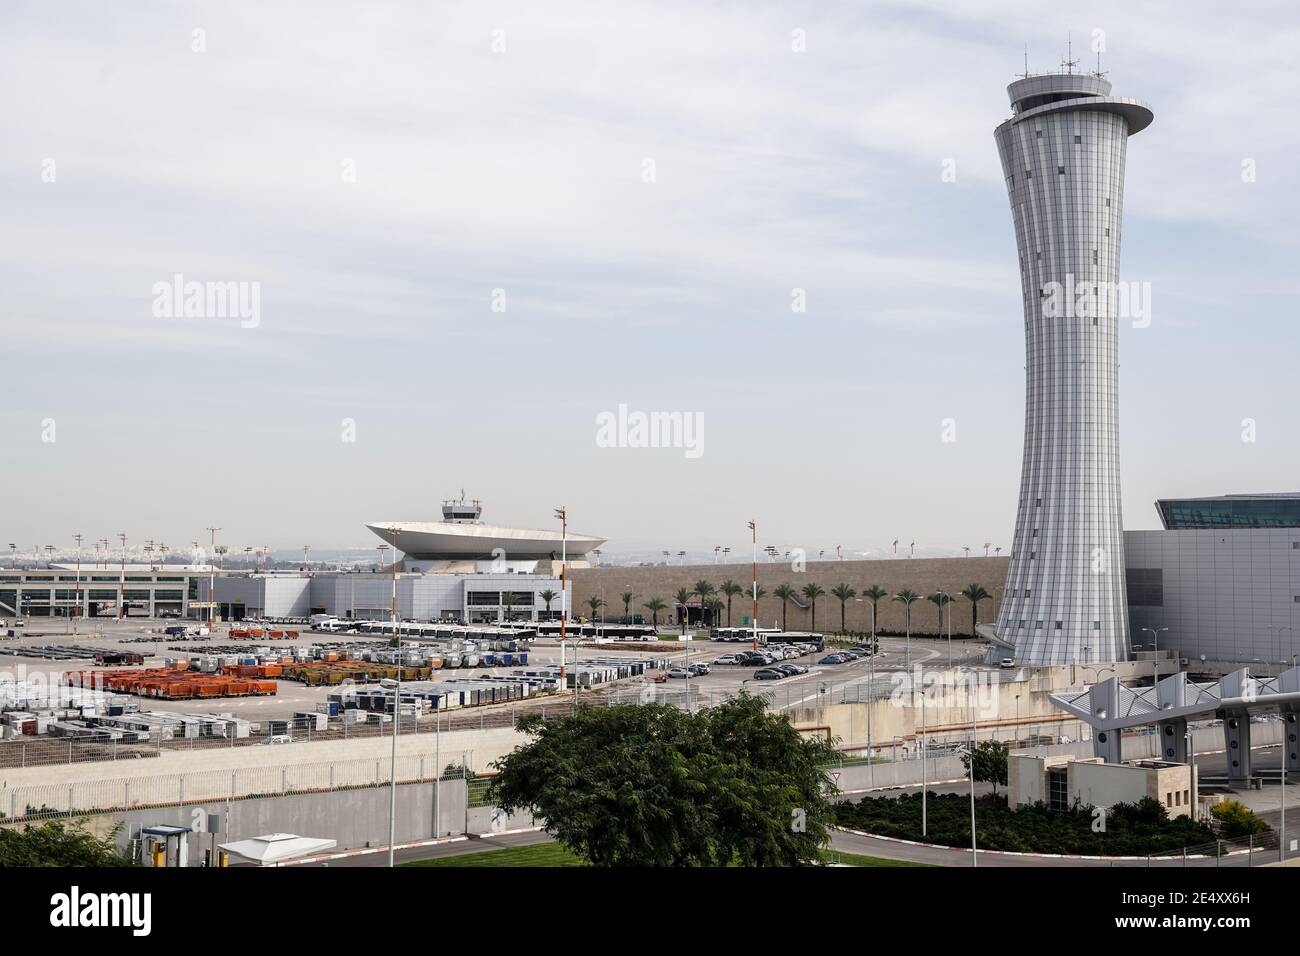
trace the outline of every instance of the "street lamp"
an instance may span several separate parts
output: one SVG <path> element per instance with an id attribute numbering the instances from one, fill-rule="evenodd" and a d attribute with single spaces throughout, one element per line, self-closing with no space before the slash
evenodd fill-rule
<path id="1" fill-rule="evenodd" d="M 394 560 L 392 564 L 392 578 L 390 620 L 392 626 L 397 668 L 394 689 L 394 727 L 392 735 L 390 765 L 390 828 L 388 854 L 388 864 L 390 868 L 394 867 L 395 845 L 396 754 L 397 750 L 397 739 L 400 732 L 401 704 L 402 652 L 400 634 L 397 624 L 396 559 L 399 528 L 389 527 L 393 540 Z M 435 768 L 438 772 L 437 777 L 441 778 L 441 768 Z M 304 546 L 304 558 L 307 550 Z"/>
<path id="2" fill-rule="evenodd" d="M 1152 633 L 1156 657 L 1153 661 L 1153 680 L 1158 679 L 1158 656 L 1159 652 L 1158 641 L 1158 634 L 1169 630 L 1168 627 L 1153 628 L 1149 627 L 1143 627 L 1141 631 Z"/>

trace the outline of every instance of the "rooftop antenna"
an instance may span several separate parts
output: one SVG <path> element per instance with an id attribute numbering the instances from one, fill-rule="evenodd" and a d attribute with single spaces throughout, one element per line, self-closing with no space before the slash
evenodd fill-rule
<path id="1" fill-rule="evenodd" d="M 1030 75 L 1028 67 L 1028 45 L 1026 42 L 1024 50 L 1024 72 L 1020 77 L 1027 79 Z"/>
<path id="2" fill-rule="evenodd" d="M 1099 48 L 1096 54 L 1096 70 L 1094 75 L 1099 78 L 1104 78 L 1107 74 L 1101 70 L 1100 60 L 1101 58 L 1101 52 Z"/>
<path id="3" fill-rule="evenodd" d="M 1073 66 L 1077 65 L 1079 61 L 1072 58 L 1072 32 L 1067 35 L 1067 58 L 1062 64 L 1067 74 L 1072 74 L 1073 70 Z"/>

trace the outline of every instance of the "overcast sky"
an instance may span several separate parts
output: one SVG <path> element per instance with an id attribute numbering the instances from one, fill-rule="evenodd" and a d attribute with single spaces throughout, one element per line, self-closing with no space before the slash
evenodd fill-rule
<path id="1" fill-rule="evenodd" d="M 371 546 L 365 520 L 436 520 L 440 500 L 465 488 L 493 522 L 548 527 L 554 506 L 568 505 L 573 529 L 609 537 L 609 549 L 747 547 L 746 520 L 759 518 L 761 546 L 882 550 L 897 536 L 934 552 L 1010 542 L 1020 472 L 1024 349 L 1013 232 L 992 131 L 1010 112 L 1004 89 L 1018 71 L 1056 69 L 1072 32 L 1082 69 L 1095 68 L 1091 38 L 1101 29 L 1114 94 L 1147 100 L 1157 119 L 1129 145 L 1121 278 L 1152 284 L 1152 326 L 1121 329 L 1121 423 L 1125 526 L 1156 527 L 1155 497 L 1297 489 L 1300 451 L 1296 396 L 1300 11 L 1291 2 L 1253 3 L 1250 16 L 1223 2 L 1097 3 L 1058 12 L 1040 1 L 604 3 L 6 2 L 0 32 L 0 252 L 3 468 L 0 543 L 71 545 L 73 533 L 184 545 L 216 524 L 231 547 Z M 701 451 L 600 446 L 596 418 L 623 405 L 702 419 Z M 256 325 L 230 316 L 158 317 L 153 287 L 181 273 L 187 281 L 260 283 Z M 1242 442 L 1244 418 L 1255 419 L 1257 441 Z M 944 419 L 955 419 L 956 442 L 941 441 Z M 805 290 L 806 312 L 792 311 L 793 289 Z"/>

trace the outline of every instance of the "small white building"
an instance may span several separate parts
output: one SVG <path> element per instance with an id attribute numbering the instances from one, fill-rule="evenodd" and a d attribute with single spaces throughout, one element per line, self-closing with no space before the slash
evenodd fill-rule
<path id="1" fill-rule="evenodd" d="M 1008 757 L 1008 805 L 1013 808 L 1041 802 L 1053 809 L 1067 809 L 1076 803 L 1106 808 L 1119 803 L 1135 803 L 1145 796 L 1161 802 L 1170 818 L 1191 813 L 1196 787 L 1192 766 L 1153 759 L 1134 760 L 1120 763 L 1106 763 L 1100 758 L 1077 758 L 1068 755 L 1043 757 L 1012 753 Z"/>

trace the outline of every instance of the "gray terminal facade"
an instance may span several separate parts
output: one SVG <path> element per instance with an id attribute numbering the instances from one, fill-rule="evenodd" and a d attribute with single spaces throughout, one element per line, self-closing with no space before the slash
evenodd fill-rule
<path id="1" fill-rule="evenodd" d="M 1017 662 L 1033 665 L 1128 659 L 1129 646 L 1118 434 L 1118 323 L 1113 292 L 1117 287 L 1127 138 L 1151 123 L 1152 111 L 1137 101 L 1110 96 L 1111 84 L 1099 75 L 1065 73 L 1025 77 L 1007 87 L 1014 115 L 994 131 L 1010 200 L 1021 276 L 1026 350 L 1026 405 L 1022 477 L 1007 579 L 996 627 L 997 637 L 1014 645 Z"/>

